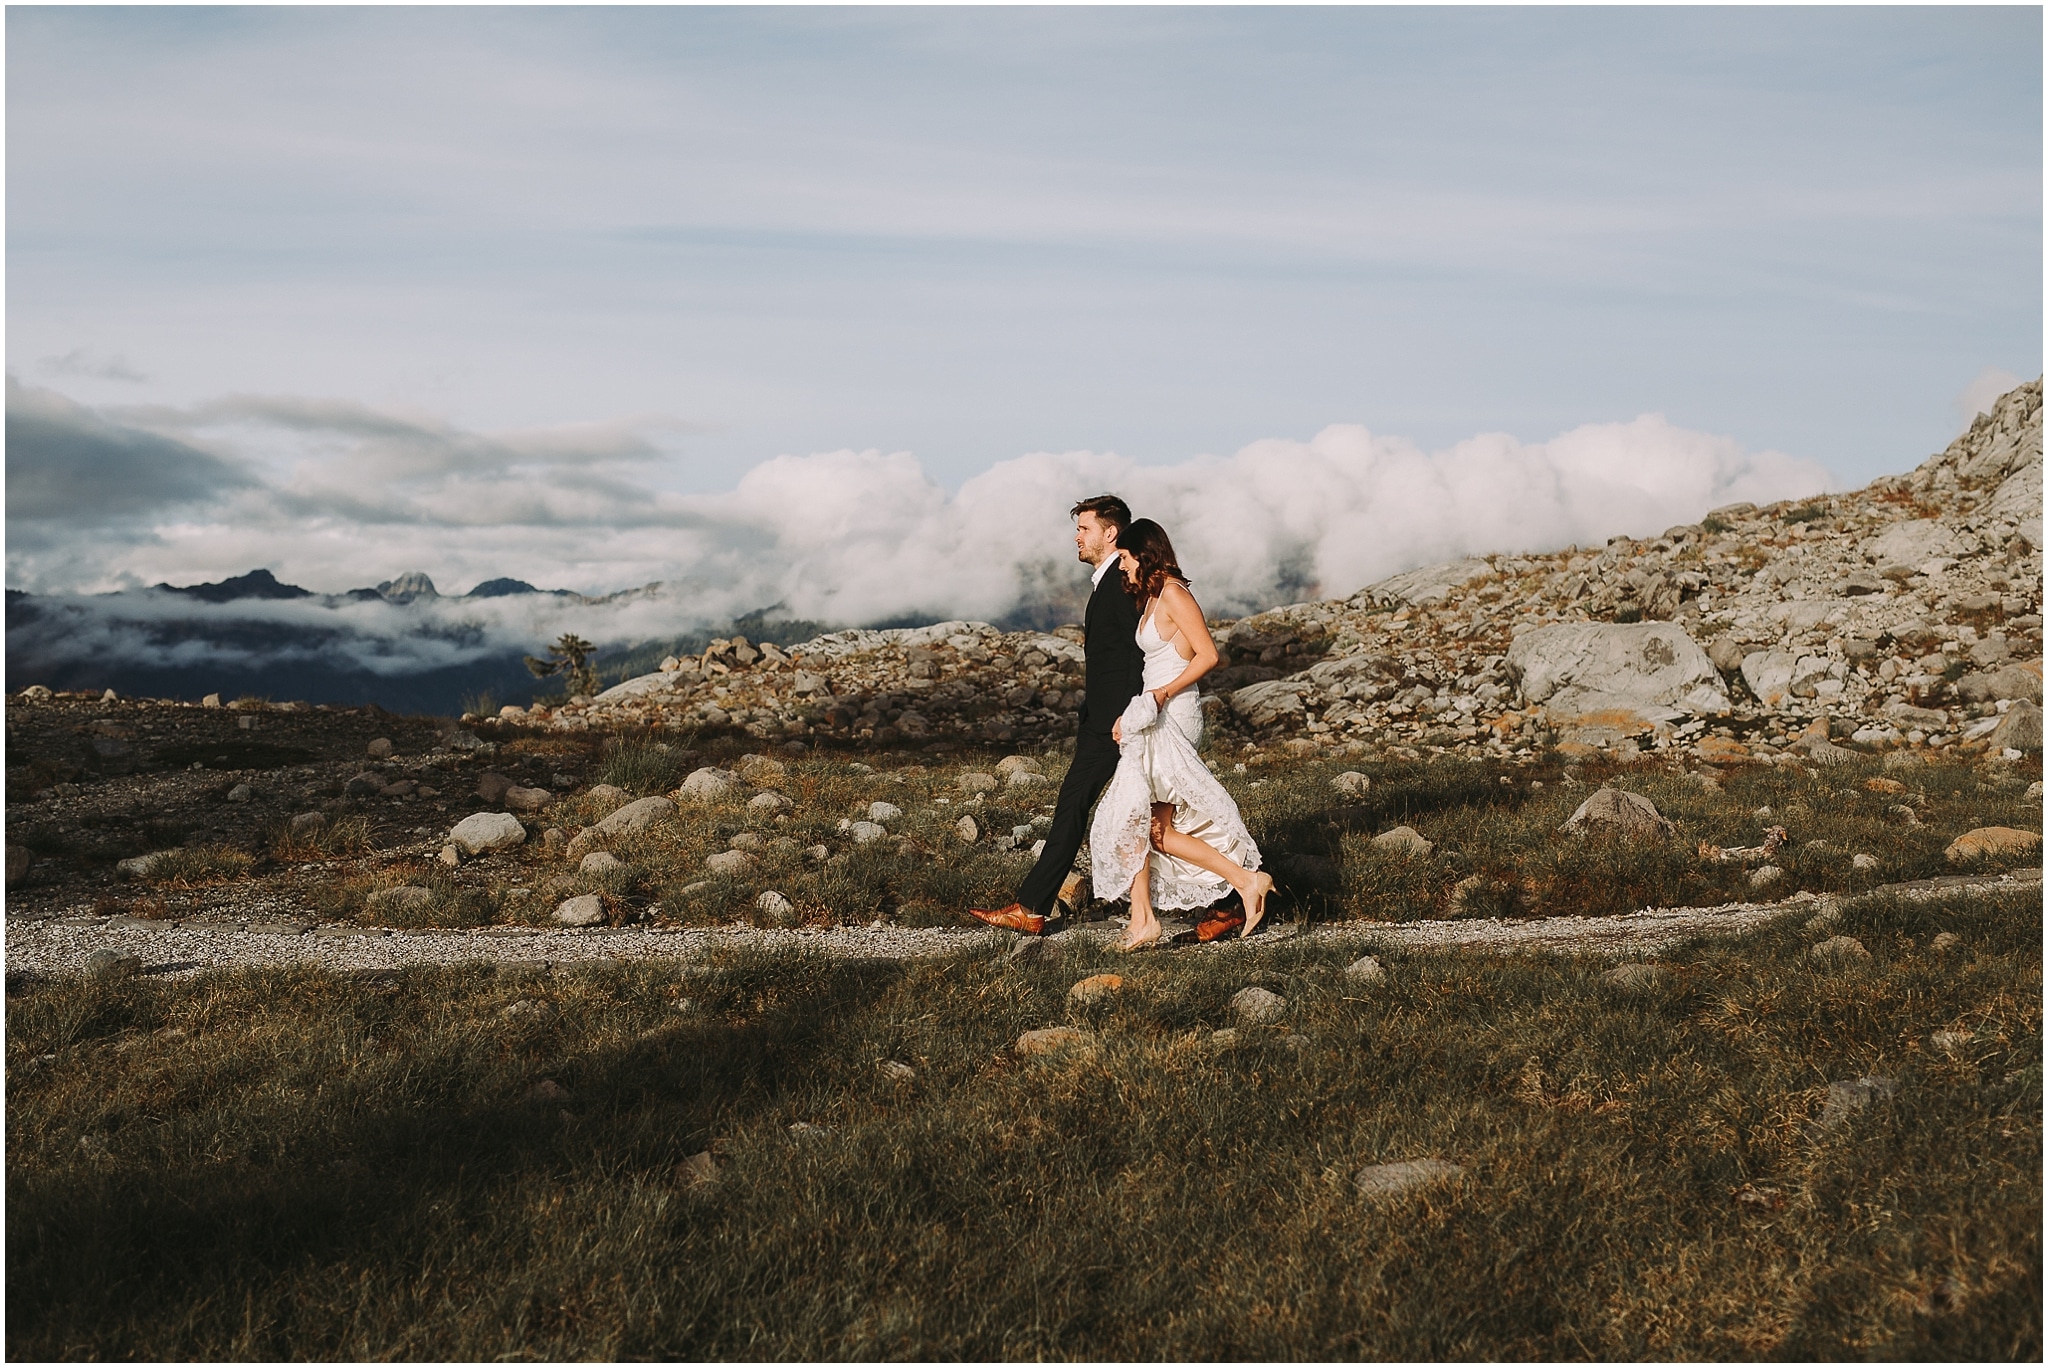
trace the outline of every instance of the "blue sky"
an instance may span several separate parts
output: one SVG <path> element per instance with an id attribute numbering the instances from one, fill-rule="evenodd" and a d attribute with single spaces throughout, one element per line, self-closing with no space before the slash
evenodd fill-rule
<path id="1" fill-rule="evenodd" d="M 1350 424 L 1436 452 L 1489 432 L 1531 444 L 1649 414 L 1850 485 L 1916 463 L 1955 435 L 1963 391 L 2041 372 L 2041 13 L 2037 8 L 1609 9 L 9 9 L 8 14 L 8 372 L 43 410 L 154 435 L 233 469 L 214 508 L 175 501 L 110 527 L 10 521 L 9 581 L 51 586 L 235 572 L 266 559 L 310 579 L 377 580 L 409 545 L 443 575 L 480 577 L 562 519 L 576 479 L 630 502 L 730 491 L 766 460 L 841 451 L 908 454 L 942 493 L 1032 453 L 1087 453 L 1162 468 Z M 377 435 L 393 424 L 449 442 L 509 441 L 495 478 L 554 493 L 488 524 L 415 506 L 352 512 L 348 471 L 446 472 L 446 452 L 413 470 Z M 614 565 L 596 548 L 540 553 L 533 572 L 594 588 L 688 568 L 643 548 Z"/>

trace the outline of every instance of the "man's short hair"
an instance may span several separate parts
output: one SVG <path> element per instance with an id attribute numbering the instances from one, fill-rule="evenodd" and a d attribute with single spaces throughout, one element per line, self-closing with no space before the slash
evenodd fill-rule
<path id="1" fill-rule="evenodd" d="M 1093 512 L 1099 521 L 1114 528 L 1118 541 L 1133 520 L 1130 509 L 1124 500 L 1112 494 L 1104 494 L 1078 501 L 1070 511 L 1070 517 L 1077 517 L 1083 512 Z"/>

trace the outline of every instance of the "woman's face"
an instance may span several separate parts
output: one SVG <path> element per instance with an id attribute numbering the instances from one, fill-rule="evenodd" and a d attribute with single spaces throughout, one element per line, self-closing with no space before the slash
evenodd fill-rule
<path id="1" fill-rule="evenodd" d="M 1122 571 L 1128 582 L 1135 585 L 1138 580 L 1138 560 L 1134 553 L 1128 550 L 1119 550 Z"/>

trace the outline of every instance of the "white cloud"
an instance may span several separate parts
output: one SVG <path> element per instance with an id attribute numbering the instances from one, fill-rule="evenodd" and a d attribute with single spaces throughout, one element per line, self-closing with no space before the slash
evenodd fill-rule
<path id="1" fill-rule="evenodd" d="M 1832 486 L 1820 465 L 1675 426 L 1659 416 L 1579 427 L 1537 444 L 1485 433 L 1436 452 L 1356 425 L 1331 425 L 1307 440 L 1274 438 L 1169 465 L 1141 465 L 1110 452 L 1032 453 L 996 464 L 949 494 L 910 453 L 845 450 L 762 461 L 723 493 L 664 494 L 644 484 L 653 450 L 632 424 L 597 425 L 571 432 L 476 435 L 433 417 L 306 401 L 226 401 L 205 411 L 254 431 L 285 429 L 299 441 L 289 473 L 265 483 L 205 448 L 215 424 L 192 413 L 127 413 L 129 424 L 17 390 L 15 400 L 125 452 L 153 442 L 231 482 L 178 486 L 179 515 L 80 524 L 77 505 L 41 518 L 10 503 L 10 582 L 36 591 L 97 590 L 210 580 L 264 565 L 284 579 L 328 594 L 423 569 L 449 594 L 499 575 L 595 593 L 661 581 L 661 593 L 600 606 L 531 597 L 397 609 L 380 604 L 330 608 L 303 601 L 202 609 L 183 599 L 100 600 L 76 641 L 148 656 L 208 649 L 145 628 L 164 618 L 241 618 L 334 633 L 324 646 L 391 673 L 523 649 L 570 629 L 613 643 L 671 635 L 761 609 L 842 625 L 908 618 L 1068 615 L 1087 583 L 1072 551 L 1067 509 L 1077 498 L 1112 490 L 1169 529 L 1206 608 L 1232 615 L 1314 595 L 1337 596 L 1416 565 L 1473 553 L 1543 550 L 1692 521 L 1718 503 L 1798 497 Z M 9 461 L 34 464 L 38 448 L 17 440 Z"/>

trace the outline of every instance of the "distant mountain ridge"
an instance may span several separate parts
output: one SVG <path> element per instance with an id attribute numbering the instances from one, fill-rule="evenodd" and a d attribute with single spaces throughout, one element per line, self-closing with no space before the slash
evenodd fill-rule
<path id="1" fill-rule="evenodd" d="M 221 581 L 182 586 L 161 582 L 150 588 L 210 603 L 224 603 L 247 599 L 280 600 L 321 597 L 342 600 L 380 600 L 401 605 L 421 599 L 442 598 L 431 578 L 425 572 L 411 571 L 370 588 L 358 588 L 336 595 L 320 595 L 303 587 L 280 582 L 268 568 L 259 568 Z M 565 589 L 544 590 L 520 579 L 501 577 L 483 581 L 459 598 L 482 599 L 534 594 L 579 599 L 586 602 L 607 602 L 616 595 L 589 596 Z M 658 586 L 651 585 L 624 593 L 641 593 Z"/>

